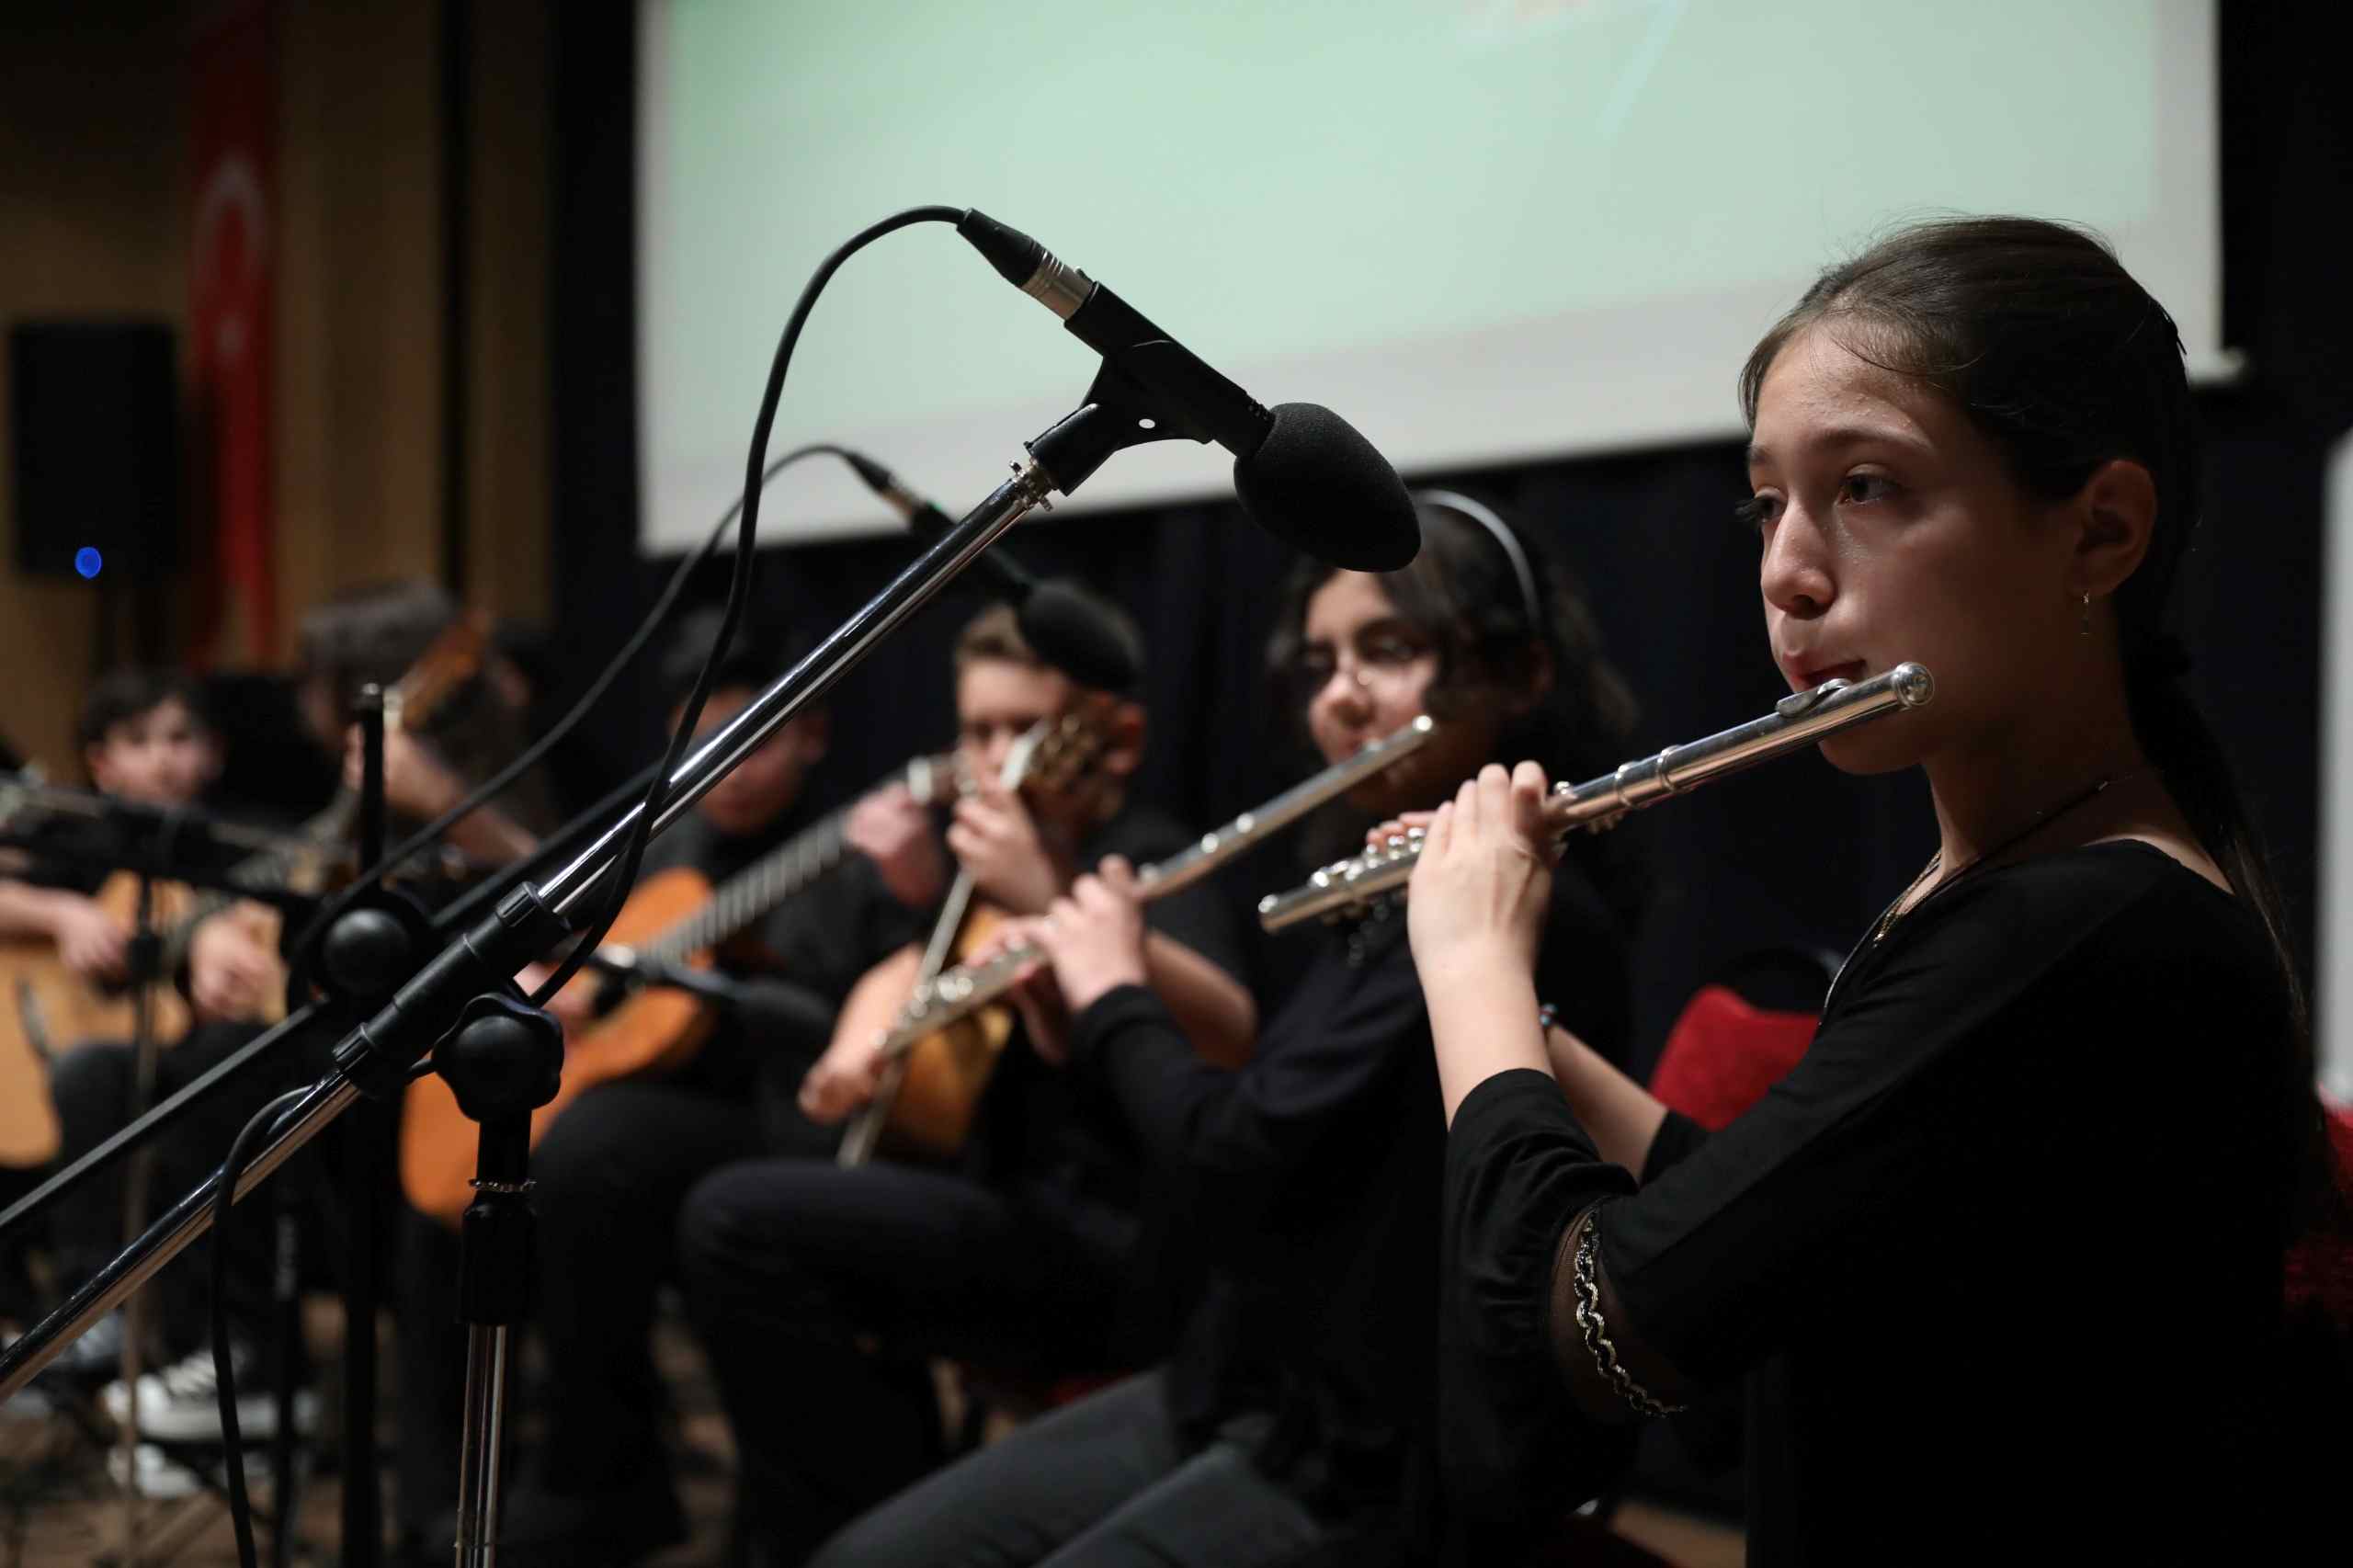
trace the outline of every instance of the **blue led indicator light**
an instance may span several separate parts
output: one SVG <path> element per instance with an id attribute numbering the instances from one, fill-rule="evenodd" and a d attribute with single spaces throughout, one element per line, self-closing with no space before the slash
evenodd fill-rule
<path id="1" fill-rule="evenodd" d="M 94 579 L 98 576 L 103 567 L 103 558 L 100 551 L 93 547 L 85 546 L 78 550 L 74 557 L 74 564 L 78 574 L 85 579 Z"/>

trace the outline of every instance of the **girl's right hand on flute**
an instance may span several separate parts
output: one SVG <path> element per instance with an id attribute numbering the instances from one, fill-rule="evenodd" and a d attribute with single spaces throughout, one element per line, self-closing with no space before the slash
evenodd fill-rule
<path id="1" fill-rule="evenodd" d="M 1430 818 L 1410 882 L 1407 914 L 1412 949 L 1426 989 L 1443 983 L 1476 983 L 1492 977 L 1532 974 L 1560 848 L 1543 823 L 1542 806 L 1548 783 L 1543 767 L 1531 760 L 1507 775 L 1500 765 L 1488 765 Z"/>

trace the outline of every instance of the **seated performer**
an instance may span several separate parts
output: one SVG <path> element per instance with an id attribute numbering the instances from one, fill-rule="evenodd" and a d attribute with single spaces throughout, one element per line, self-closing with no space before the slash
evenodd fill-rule
<path id="1" fill-rule="evenodd" d="M 345 722 L 366 683 L 392 690 L 437 659 L 460 613 L 438 587 L 414 582 L 361 589 L 309 612 L 302 620 L 298 695 L 312 743 L 347 760 L 346 791 L 357 794 L 357 729 Z M 520 748 L 516 720 L 488 684 L 472 676 L 473 659 L 452 657 L 449 680 L 432 702 L 386 728 L 386 803 L 395 836 L 429 820 Z M 234 903 L 199 921 L 186 937 L 185 981 L 200 1024 L 166 1055 L 166 1092 L 251 1041 L 284 978 L 278 919 L 251 903 Z M 276 1094 L 323 1074 L 335 1037 L 328 1030 L 300 1030 L 207 1097 L 154 1142 L 156 1187 L 165 1199 L 178 1197 L 216 1166 L 241 1126 Z M 218 1438 L 220 1428 L 213 1358 L 203 1330 L 209 1302 L 207 1238 L 164 1276 L 175 1296 L 191 1297 L 187 1332 L 166 1345 L 182 1358 L 143 1376 L 137 1402 L 142 1435 L 184 1442 Z M 275 1406 L 263 1384 L 261 1344 L 270 1325 L 271 1236 L 257 1216 L 229 1227 L 225 1301 L 239 1385 L 242 1437 L 258 1442 L 274 1432 Z M 517 792 L 471 813 L 452 828 L 449 841 L 476 863 L 495 864 L 527 852 L 534 846 L 535 780 L 527 778 Z M 102 1404 L 119 1419 L 131 1409 L 130 1391 L 119 1380 L 103 1390 Z M 340 811 L 333 805 L 313 828 L 341 837 Z M 316 1408 L 307 1394 L 296 1403 L 298 1418 Z"/>
<path id="2" fill-rule="evenodd" d="M 1635 1420 L 1748 1380 L 1751 1562 L 1985 1562 L 2008 1554 L 2139 1562 L 2286 1562 L 2290 1528 L 2343 1479 L 2343 1406 L 2300 1437 L 2301 1465 L 2279 1439 L 2311 1392 L 2282 1373 L 2282 1251 L 2326 1170 L 2303 1003 L 2263 854 L 2215 741 L 2187 694 L 2165 610 L 2197 518 L 2199 455 L 2175 324 L 2095 237 L 2042 221 L 1985 217 L 1913 226 L 1824 274 L 1754 350 L 1742 379 L 1768 645 L 1794 688 L 1920 661 L 1937 679 L 1930 706 L 1841 733 L 1821 748 L 1844 771 L 1924 770 L 1943 844 L 1850 955 L 1803 1061 L 1751 1112 L 1712 1135 L 1665 1109 L 1565 1029 L 1539 1028 L 1539 996 L 1574 1012 L 1575 994 L 1530 972 L 1552 848 L 1535 814 L 1546 768 L 1489 769 L 1437 816 L 1410 886 L 1411 944 L 1427 978 L 1446 1107 L 1445 1442 L 1454 1501 L 1467 1516 L 1497 1519 L 1564 1508 L 1598 1489 Z"/>
<path id="3" fill-rule="evenodd" d="M 91 787 L 102 794 L 153 807 L 195 805 L 220 769 L 218 746 L 203 717 L 200 697 L 194 680 L 175 672 L 133 668 L 100 677 L 85 694 L 76 730 Z M 0 861 L 0 937 L 34 937 L 52 941 L 62 960 L 77 974 L 95 983 L 122 981 L 129 928 L 93 897 L 108 878 L 103 869 L 35 859 L 28 865 Z"/>
<path id="4" fill-rule="evenodd" d="M 1394 1562 L 1422 1541 L 1434 1479 L 1436 1306 L 1431 1273 L 1442 1128 L 1419 984 L 1393 908 L 1300 940 L 1315 944 L 1296 990 L 1239 1071 L 1201 1062 L 1148 988 L 1131 869 L 1113 859 L 1017 934 L 1051 955 L 1051 975 L 1035 977 L 1030 1025 L 1082 1094 L 1108 1103 L 1142 1152 L 1150 1182 L 1188 1222 L 1185 1243 L 1208 1267 L 1210 1284 L 1170 1364 L 1067 1406 L 964 1460 L 847 1527 L 814 1560 L 836 1565 L 1146 1562 L 1233 1568 L 1303 1559 Z M 1353 803 L 1377 815 L 1440 798 L 1485 761 L 1536 746 L 1563 769 L 1593 771 L 1621 756 L 1632 702 L 1600 654 L 1584 606 L 1522 537 L 1476 502 L 1442 494 L 1419 499 L 1424 545 L 1410 568 L 1377 576 L 1310 565 L 1293 580 L 1274 650 L 1319 752 L 1335 762 L 1428 711 L 1440 726 L 1424 749 L 1359 788 Z M 1569 871 L 1556 903 L 1546 971 L 1592 1038 L 1615 1043 L 1627 1017 L 1622 937 L 1601 889 Z"/>
<path id="5" fill-rule="evenodd" d="M 824 1045 L 841 999 L 870 967 L 915 934 L 915 906 L 938 896 L 940 876 L 929 823 L 889 811 L 857 810 L 845 824 L 850 855 L 721 944 L 716 971 L 737 983 L 748 1015 L 722 1011 L 683 1065 L 657 1075 L 597 1083 L 565 1107 L 531 1153 L 538 1278 L 529 1311 L 545 1353 L 544 1433 L 524 1486 L 509 1501 L 500 1539 L 521 1562 L 580 1563 L 629 1559 L 684 1536 L 659 1429 L 665 1402 L 650 1346 L 658 1288 L 673 1270 L 677 1206 L 689 1186 L 721 1165 L 768 1153 L 830 1157 L 834 1135 L 803 1120 L 792 1102 L 801 1077 Z M 722 887 L 824 825 L 804 799 L 804 781 L 826 751 L 829 723 L 824 710 L 806 710 L 788 722 L 699 800 L 694 813 L 649 843 L 640 882 L 684 868 Z M 441 1244 L 409 1344 L 433 1358 L 431 1401 L 412 1401 L 402 1424 L 417 1506 L 406 1507 L 427 1553 L 447 1551 L 449 1511 L 455 1494 L 461 1340 L 449 1301 L 455 1238 L 441 1225 L 419 1221 Z M 790 660 L 742 633 L 721 665 L 697 730 L 705 734 L 734 717 Z M 675 719 L 705 660 L 720 618 L 713 609 L 683 631 L 663 673 Z M 570 984 L 554 1006 L 574 1040 L 598 1021 L 593 1003 L 602 987 L 592 972 Z M 747 907 L 776 894 L 737 882 Z"/>
<path id="6" fill-rule="evenodd" d="M 87 691 L 77 728 L 86 772 L 98 792 L 151 807 L 196 805 L 220 768 L 220 755 L 194 679 L 176 672 L 135 668 L 103 676 Z M 67 968 L 97 989 L 124 982 L 131 929 L 123 915 L 94 897 L 110 875 L 101 867 L 36 858 L 18 881 L 0 877 L 0 936 L 46 936 Z M 130 1042 L 56 1039 L 48 1088 L 58 1115 L 60 1165 L 71 1163 L 122 1126 L 130 1107 L 137 1060 Z M 156 1093 L 167 1094 L 216 1062 L 233 1045 L 220 1030 L 203 1027 L 236 1016 L 250 989 L 241 955 L 222 949 L 190 956 L 188 983 L 198 1028 L 185 1040 L 161 1040 Z M 61 1287 L 74 1287 L 111 1258 L 123 1244 L 124 1177 L 119 1165 L 66 1195 L 51 1212 L 51 1265 Z M 64 1352 L 43 1375 L 50 1385 L 89 1388 L 117 1375 L 123 1349 L 124 1318 L 119 1312 L 102 1319 Z M 188 1292 L 174 1290 L 167 1338 L 186 1342 L 202 1328 L 189 1314 Z M 102 850 L 107 841 L 103 829 L 74 824 L 61 828 L 61 844 Z"/>
<path id="7" fill-rule="evenodd" d="M 1002 1374 L 1063 1375 L 1114 1369 L 1144 1354 L 1114 1329 L 1135 1255 L 1142 1194 L 1131 1146 L 1108 1109 L 1017 1044 L 1003 1051 L 963 1157 L 953 1169 L 882 1160 L 848 1169 L 827 1162 L 772 1160 L 722 1169 L 690 1195 L 679 1225 L 689 1307 L 711 1358 L 739 1449 L 739 1526 L 763 1561 L 794 1563 L 840 1522 L 938 1462 L 942 1423 L 927 1358 L 954 1355 Z M 1045 909 L 1081 867 L 1111 851 L 1148 860 L 1177 851 L 1193 836 L 1163 814 L 1129 801 L 1126 783 L 1142 754 L 1143 714 L 1135 703 L 1085 690 L 1039 661 L 1004 608 L 985 611 L 963 631 L 955 659 L 961 757 L 977 780 L 995 780 L 1014 739 L 1077 706 L 1097 711 L 1112 742 L 1096 767 L 1070 786 L 1025 795 L 988 782 L 959 804 L 947 841 L 987 903 L 1011 913 Z M 1148 972 L 1197 1049 L 1229 1062 L 1245 1054 L 1256 1025 L 1233 915 L 1216 890 L 1202 882 L 1154 904 Z M 817 1121 L 837 1122 L 868 1101 L 879 1079 L 872 1035 L 847 1028 L 802 1086 L 801 1104 Z M 1115 622 L 1131 646 L 1141 638 L 1121 615 Z"/>

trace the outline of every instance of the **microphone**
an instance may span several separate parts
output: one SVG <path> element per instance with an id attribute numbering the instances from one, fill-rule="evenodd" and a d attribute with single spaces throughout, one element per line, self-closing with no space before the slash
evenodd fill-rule
<path id="1" fill-rule="evenodd" d="M 1131 693 L 1142 678 L 1142 655 L 1127 623 L 1097 597 L 1066 577 L 1040 580 L 998 547 L 982 552 L 976 563 L 995 579 L 1003 597 L 1013 605 L 1023 637 L 1041 659 L 1083 687 L 1117 693 Z M 841 455 L 873 493 L 898 512 L 916 535 L 932 539 L 950 527 L 951 520 L 939 506 L 907 487 L 889 470 L 868 456 L 844 449 Z"/>
<path id="2" fill-rule="evenodd" d="M 1050 254 L 1038 240 L 969 209 L 957 229 L 1006 279 L 1062 319 L 1067 330 L 1165 403 L 1193 440 L 1213 440 L 1234 455 L 1235 490 L 1247 512 L 1268 532 L 1334 565 L 1369 572 L 1394 571 L 1407 565 L 1418 552 L 1420 534 L 1412 503 L 1393 469 L 1361 434 L 1330 410 L 1311 403 L 1286 403 L 1269 411 L 1102 285 Z"/>

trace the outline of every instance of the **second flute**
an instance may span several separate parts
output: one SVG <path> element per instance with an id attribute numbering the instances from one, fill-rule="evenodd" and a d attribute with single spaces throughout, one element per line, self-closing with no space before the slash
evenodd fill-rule
<path id="1" fill-rule="evenodd" d="M 1772 712 L 1754 721 L 1633 762 L 1581 785 L 1557 784 L 1544 804 L 1546 822 L 1555 834 L 1607 827 L 1632 810 L 1815 743 L 1838 731 L 1897 711 L 1925 706 L 1936 689 L 1929 670 L 1916 663 L 1906 663 L 1862 682 L 1831 681 L 1783 699 Z M 1298 889 L 1262 899 L 1257 908 L 1263 927 L 1271 933 L 1317 916 L 1337 916 L 1360 909 L 1384 893 L 1404 889 L 1420 852 L 1419 832 L 1324 869 Z"/>

